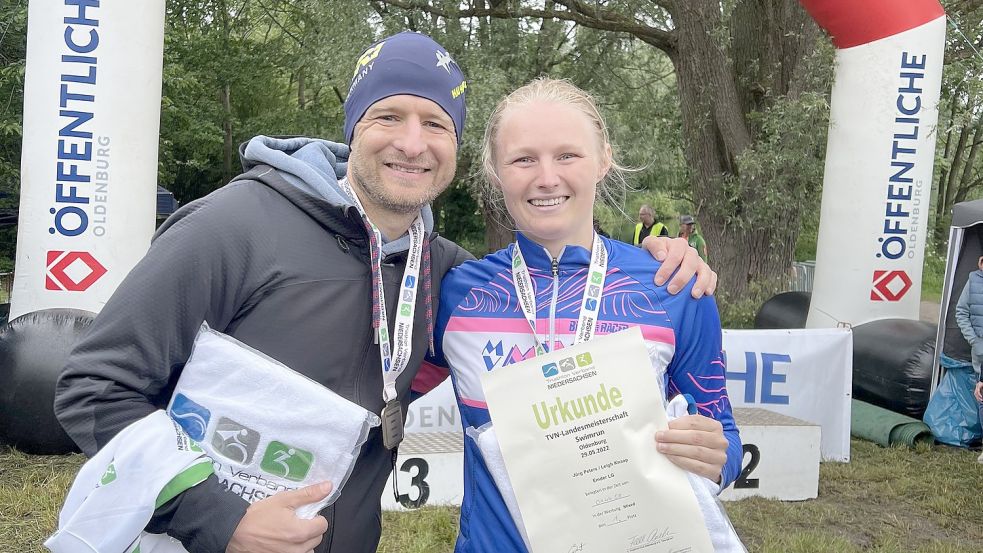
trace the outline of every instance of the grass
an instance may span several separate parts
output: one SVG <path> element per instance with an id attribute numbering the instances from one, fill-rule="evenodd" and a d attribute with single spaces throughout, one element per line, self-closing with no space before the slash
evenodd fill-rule
<path id="1" fill-rule="evenodd" d="M 941 298 L 946 265 L 946 256 L 937 254 L 930 249 L 925 250 L 925 261 L 923 266 L 923 270 L 921 294 L 921 301 L 939 302 Z M 959 291 L 954 292 L 957 296 Z"/>
<path id="2" fill-rule="evenodd" d="M 983 550 L 983 466 L 975 462 L 976 454 L 963 450 L 922 444 L 913 449 L 883 448 L 870 442 L 853 439 L 851 464 L 826 463 L 821 466 L 819 497 L 811 501 L 789 502 L 752 498 L 725 504 L 737 531 L 751 552 L 774 553 L 866 552 L 877 553 L 978 553 Z M 31 456 L 8 449 L 0 449 L 0 542 L 8 552 L 44 552 L 40 544 L 56 525 L 57 513 L 70 482 L 83 459 L 79 455 L 46 457 Z M 411 513 L 384 512 L 381 553 L 435 553 L 452 551 L 457 528 L 457 508 L 429 507 Z"/>

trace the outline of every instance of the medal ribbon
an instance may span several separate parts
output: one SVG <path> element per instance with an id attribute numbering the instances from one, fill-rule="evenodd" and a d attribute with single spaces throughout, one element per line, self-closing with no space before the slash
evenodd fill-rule
<path id="1" fill-rule="evenodd" d="M 575 345 L 587 341 L 593 337 L 598 317 L 608 261 L 607 250 L 596 232 L 593 237 L 590 262 L 576 330 Z M 535 338 L 536 356 L 543 355 L 552 348 L 553 344 L 544 344 L 537 333 L 536 319 L 535 289 L 531 279 L 527 265 L 522 255 L 518 241 L 513 247 L 512 262 L 513 281 L 521 308 Z"/>
<path id="2" fill-rule="evenodd" d="M 373 323 L 379 348 L 384 383 L 383 398 L 387 403 L 397 398 L 395 383 L 398 376 L 407 365 L 412 351 L 412 333 L 416 300 L 425 239 L 425 230 L 422 215 L 418 215 L 409 229 L 410 244 L 405 267 L 397 301 L 397 307 L 392 339 L 390 337 L 381 263 L 382 253 L 381 249 L 382 239 L 381 231 L 370 221 L 350 184 L 345 179 L 338 184 L 350 196 L 361 215 L 369 233 L 371 258 L 371 269 L 373 277 Z"/>

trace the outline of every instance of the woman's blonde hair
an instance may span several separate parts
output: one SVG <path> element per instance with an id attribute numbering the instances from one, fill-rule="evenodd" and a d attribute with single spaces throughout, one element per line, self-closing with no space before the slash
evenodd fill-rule
<path id="1" fill-rule="evenodd" d="M 485 183 L 488 188 L 485 195 L 494 199 L 496 205 L 501 205 L 500 179 L 495 168 L 495 143 L 504 115 L 509 109 L 537 102 L 545 102 L 568 106 L 577 109 L 587 117 L 595 131 L 603 156 L 605 144 L 611 146 L 608 129 L 593 97 L 588 93 L 566 80 L 546 77 L 539 77 L 520 87 L 501 100 L 491 114 L 486 125 L 483 141 L 482 156 L 482 170 Z M 615 157 L 612 145 L 610 168 L 605 176 L 597 185 L 597 197 L 617 211 L 621 211 L 629 186 L 624 175 L 634 170 L 619 164 Z"/>

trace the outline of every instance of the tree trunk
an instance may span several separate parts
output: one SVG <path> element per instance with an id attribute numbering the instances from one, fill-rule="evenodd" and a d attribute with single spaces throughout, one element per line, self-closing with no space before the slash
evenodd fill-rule
<path id="1" fill-rule="evenodd" d="M 304 67 L 301 67 L 298 72 L 297 80 L 298 90 L 297 94 L 298 108 L 301 110 L 305 110 L 307 101 L 306 96 L 306 72 Z"/>
<path id="2" fill-rule="evenodd" d="M 512 221 L 506 217 L 501 216 L 495 208 L 482 208 L 482 214 L 484 219 L 485 231 L 485 245 L 487 249 L 487 253 L 495 252 L 505 247 L 515 239 Z"/>
<path id="3" fill-rule="evenodd" d="M 756 103 L 748 94 L 739 95 L 734 73 L 728 63 L 727 54 L 718 47 L 719 39 L 713 35 L 714 28 L 722 23 L 716 2 L 702 0 L 688 4 L 691 9 L 680 9 L 675 15 L 678 46 L 671 58 L 676 68 L 687 163 L 692 171 L 691 184 L 697 218 L 711 253 L 712 264 L 720 277 L 720 290 L 728 296 L 738 298 L 746 296 L 751 282 L 778 278 L 792 262 L 799 227 L 797 211 L 788 209 L 783 216 L 786 220 L 752 231 L 729 223 L 730 218 L 741 221 L 746 211 L 755 209 L 754 184 L 744 186 L 745 192 L 733 198 L 728 192 L 727 181 L 740 178 L 737 158 L 753 143 L 744 115 L 744 105 Z"/>
<path id="4" fill-rule="evenodd" d="M 965 160 L 958 159 L 954 160 L 953 169 L 954 174 L 960 165 L 962 166 L 958 183 L 958 190 L 953 199 L 952 205 L 961 202 L 965 200 L 973 185 L 973 172 L 983 139 L 983 115 L 979 121 L 963 130 L 971 130 L 975 126 L 973 137 L 970 141 L 971 145 L 970 151 Z M 951 211 L 952 204 L 950 205 L 947 214 Z"/>
<path id="5" fill-rule="evenodd" d="M 948 234 L 948 225 L 944 224 L 948 210 L 946 199 L 947 195 L 946 186 L 948 179 L 948 169 L 943 163 L 937 178 L 935 214 L 933 234 L 933 242 L 940 247 L 945 244 Z M 952 144 L 953 125 L 959 105 L 958 99 L 959 87 L 957 87 L 950 101 L 950 112 L 947 121 L 939 121 L 938 126 L 947 128 L 943 147 L 942 158 L 947 161 Z"/>

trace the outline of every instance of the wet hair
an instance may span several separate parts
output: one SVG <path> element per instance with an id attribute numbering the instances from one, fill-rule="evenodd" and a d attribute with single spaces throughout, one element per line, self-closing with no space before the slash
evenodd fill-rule
<path id="1" fill-rule="evenodd" d="M 499 177 L 495 169 L 495 144 L 504 116 L 510 109 L 527 105 L 536 102 L 545 102 L 575 108 L 586 116 L 595 132 L 602 155 L 604 146 L 611 143 L 607 127 L 594 98 L 588 93 L 566 80 L 540 77 L 520 87 L 501 100 L 491 114 L 486 125 L 483 141 L 482 154 L 482 174 L 486 187 L 483 196 L 490 199 L 496 207 L 503 211 Z M 623 206 L 629 187 L 626 178 L 626 174 L 636 170 L 617 163 L 612 145 L 610 168 L 605 176 L 597 185 L 597 198 L 623 214 Z"/>

